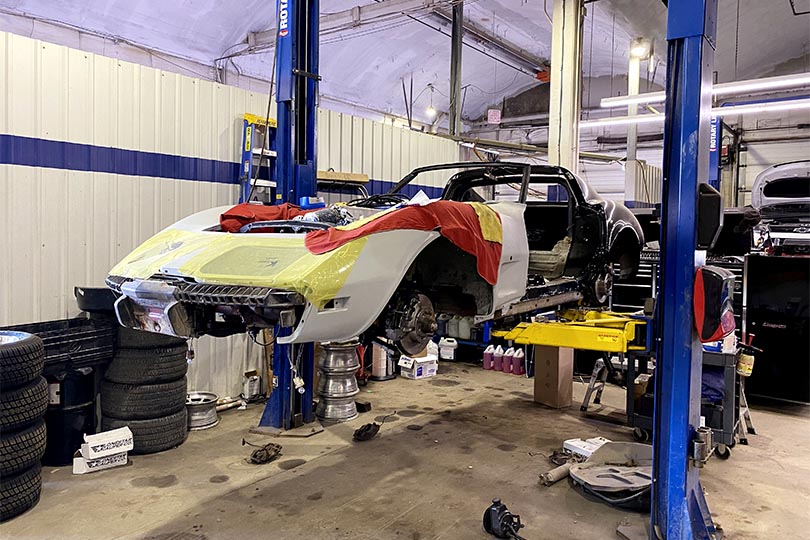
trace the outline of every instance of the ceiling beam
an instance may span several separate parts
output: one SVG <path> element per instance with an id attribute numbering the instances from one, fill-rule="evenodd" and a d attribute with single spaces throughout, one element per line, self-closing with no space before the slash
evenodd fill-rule
<path id="1" fill-rule="evenodd" d="M 441 27 L 450 26 L 452 19 L 451 13 L 441 8 L 439 0 L 383 0 L 376 3 L 327 14 L 320 16 L 320 32 L 322 36 L 343 32 L 349 32 L 357 28 L 389 23 L 396 17 L 409 17 L 433 29 L 449 35 L 449 31 L 443 31 Z M 521 71 L 533 75 L 547 72 L 548 59 L 533 54 L 507 41 L 483 27 L 466 19 L 463 24 L 465 44 L 480 52 L 480 46 L 485 47 L 487 53 L 498 56 L 512 64 Z M 244 52 L 249 54 L 254 47 L 257 52 L 265 52 L 275 44 L 275 28 L 265 31 L 248 33 L 246 41 L 250 48 Z M 438 28 L 426 20 L 442 25 Z"/>
<path id="2" fill-rule="evenodd" d="M 467 19 L 463 25 L 464 29 L 465 41 L 474 40 L 481 44 L 490 46 L 507 55 L 527 68 L 537 73 L 546 71 L 549 64 L 549 60 L 531 53 L 505 40 L 481 26 Z M 443 24 L 450 24 L 452 20 L 451 13 L 440 8 L 435 8 L 433 11 L 435 19 L 440 19 Z"/>

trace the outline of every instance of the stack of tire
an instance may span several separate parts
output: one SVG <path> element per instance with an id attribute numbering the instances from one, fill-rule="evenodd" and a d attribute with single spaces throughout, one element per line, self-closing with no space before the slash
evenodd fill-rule
<path id="1" fill-rule="evenodd" d="M 187 385 L 186 381 L 187 361 L 187 346 L 184 340 L 163 335 L 120 328 L 118 334 L 118 346 L 114 357 L 106 370 L 101 386 L 102 432 L 127 426 L 133 432 L 133 454 L 150 454 L 174 448 L 184 442 L 188 432 L 186 403 Z"/>
<path id="2" fill-rule="evenodd" d="M 42 376 L 45 355 L 43 341 L 38 337 L 24 332 L 0 331 L 0 521 L 11 519 L 36 505 L 39 500 L 41 491 L 41 459 L 45 452 L 46 438 L 46 429 L 43 417 L 48 407 L 48 383 Z"/>

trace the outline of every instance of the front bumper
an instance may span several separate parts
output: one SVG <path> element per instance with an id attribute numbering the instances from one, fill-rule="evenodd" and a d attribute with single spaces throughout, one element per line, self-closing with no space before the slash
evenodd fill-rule
<path id="1" fill-rule="evenodd" d="M 112 275 L 106 279 L 107 286 L 121 296 L 115 303 L 115 311 L 120 324 L 125 327 L 188 338 L 205 334 L 222 335 L 237 333 L 248 327 L 268 327 L 280 321 L 286 326 L 293 326 L 306 301 L 299 293 L 263 287 L 203 284 L 188 281 L 178 278 L 155 277 L 143 280 L 126 278 Z"/>

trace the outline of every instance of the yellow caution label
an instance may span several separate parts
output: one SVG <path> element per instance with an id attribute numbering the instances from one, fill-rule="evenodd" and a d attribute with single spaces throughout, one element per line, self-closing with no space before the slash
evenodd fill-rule
<path id="1" fill-rule="evenodd" d="M 245 146 L 244 151 L 248 152 L 249 151 L 251 150 L 251 146 L 252 136 L 253 127 L 249 124 L 246 128 L 245 133 Z"/>

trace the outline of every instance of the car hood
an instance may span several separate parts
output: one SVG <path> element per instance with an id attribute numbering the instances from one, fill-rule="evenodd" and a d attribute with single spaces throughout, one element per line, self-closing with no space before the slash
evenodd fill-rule
<path id="1" fill-rule="evenodd" d="M 761 210 L 765 208 L 778 210 L 784 209 L 790 212 L 789 205 L 810 205 L 810 160 L 805 160 L 776 165 L 768 168 L 758 174 L 751 188 L 751 203 L 753 207 Z"/>
<path id="2" fill-rule="evenodd" d="M 345 282 L 368 238 L 359 238 L 327 253 L 313 254 L 305 247 L 305 234 L 232 234 L 208 231 L 196 231 L 179 228 L 169 228 L 157 234 L 142 244 L 120 262 L 110 271 L 110 275 L 133 279 L 146 279 L 157 277 L 188 279 L 197 283 L 257 286 L 297 292 L 316 305 L 322 305 L 336 295 Z"/>

